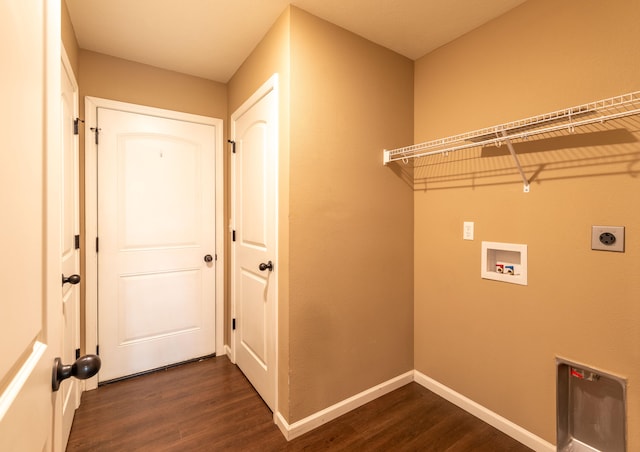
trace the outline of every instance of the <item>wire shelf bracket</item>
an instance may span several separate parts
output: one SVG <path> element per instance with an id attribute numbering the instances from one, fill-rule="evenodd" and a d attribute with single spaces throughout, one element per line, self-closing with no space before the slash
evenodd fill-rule
<path id="1" fill-rule="evenodd" d="M 597 123 L 604 123 L 611 120 L 640 114 L 640 90 L 630 93 L 621 95 L 519 120 L 439 139 L 390 150 L 383 150 L 383 161 L 385 165 L 395 161 L 402 161 L 407 164 L 409 159 L 413 159 L 477 147 L 506 145 L 513 159 L 524 184 L 524 192 L 529 192 L 530 186 L 529 181 L 521 165 L 513 144 L 513 140 L 522 140 L 549 133 L 565 131 L 572 133 L 578 128 Z"/>

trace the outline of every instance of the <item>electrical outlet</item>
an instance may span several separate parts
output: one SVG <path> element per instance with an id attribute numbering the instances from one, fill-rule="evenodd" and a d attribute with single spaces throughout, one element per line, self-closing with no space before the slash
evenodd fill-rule
<path id="1" fill-rule="evenodd" d="M 598 250 L 620 252 L 624 252 L 624 246 L 625 238 L 624 236 L 625 228 L 618 226 L 592 226 L 592 233 L 591 246 L 592 250 Z"/>

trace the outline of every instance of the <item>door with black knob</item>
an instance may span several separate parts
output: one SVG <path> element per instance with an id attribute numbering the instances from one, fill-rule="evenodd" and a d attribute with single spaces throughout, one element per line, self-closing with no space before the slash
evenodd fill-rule
<path id="1" fill-rule="evenodd" d="M 102 382 L 213 354 L 216 350 L 216 266 L 215 262 L 216 238 L 216 138 L 221 131 L 218 120 L 203 118 L 176 119 L 173 113 L 135 105 L 110 102 L 104 106 L 97 106 L 97 127 L 101 129 L 97 149 L 98 226 L 100 245 L 98 254 L 98 330 L 102 367 L 98 378 Z"/>
<path id="2" fill-rule="evenodd" d="M 62 213 L 60 237 L 61 249 L 60 259 L 62 267 L 62 285 L 61 289 L 63 322 L 63 335 L 61 359 L 66 363 L 73 363 L 80 350 L 80 290 L 81 285 L 80 264 L 79 207 L 79 150 L 78 135 L 74 135 L 74 124 L 78 115 L 78 87 L 71 69 L 64 62 L 61 73 L 61 103 L 62 157 L 62 182 L 61 186 L 62 202 Z M 80 397 L 85 385 L 76 379 L 70 379 L 61 383 L 59 391 L 62 395 L 62 433 L 65 444 L 70 432 L 75 412 L 80 403 Z"/>
<path id="3" fill-rule="evenodd" d="M 278 158 L 277 133 L 277 78 L 273 77 L 232 115 L 232 134 L 234 138 L 236 151 L 232 156 L 233 174 L 232 215 L 235 238 L 233 242 L 232 285 L 233 313 L 236 327 L 232 335 L 232 346 L 235 362 L 271 409 L 275 409 L 276 368 L 276 330 L 277 276 L 276 272 L 277 234 L 277 164 Z"/>
<path id="4" fill-rule="evenodd" d="M 61 125 L 61 79 L 60 2 L 4 0 L 0 3 L 0 42 L 12 44 L 0 46 L 4 83 L 0 84 L 0 132 L 3 142 L 3 150 L 0 154 L 0 206 L 2 216 L 0 279 L 3 289 L 0 327 L 0 451 L 39 451 L 64 450 L 66 443 L 62 430 L 62 407 L 66 402 L 61 392 L 52 392 L 51 377 L 54 359 L 62 353 L 64 317 L 61 295 L 61 274 L 69 275 L 78 273 L 77 269 L 65 269 L 61 264 L 61 227 L 66 221 L 63 217 L 63 165 Z"/>

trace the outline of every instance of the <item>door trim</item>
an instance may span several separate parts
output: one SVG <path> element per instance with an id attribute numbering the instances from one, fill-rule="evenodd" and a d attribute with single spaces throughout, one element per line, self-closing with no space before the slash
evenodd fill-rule
<path id="1" fill-rule="evenodd" d="M 216 131 L 215 148 L 215 201 L 216 205 L 215 220 L 215 244 L 217 260 L 215 271 L 216 292 L 215 301 L 215 352 L 217 356 L 225 355 L 224 338 L 224 226 L 223 222 L 224 214 L 223 120 L 215 118 L 94 97 L 85 96 L 85 185 L 85 231 L 84 238 L 85 260 L 85 285 L 86 289 L 85 306 L 85 349 L 87 353 L 95 353 L 98 343 L 98 281 L 97 254 L 95 250 L 95 239 L 97 235 L 98 212 L 97 193 L 97 152 L 94 135 L 91 131 L 97 124 L 97 108 L 105 108 L 214 126 Z M 96 375 L 86 382 L 86 389 L 96 389 L 98 382 Z"/>
<path id="2" fill-rule="evenodd" d="M 278 153 L 276 157 L 275 182 L 276 191 L 275 196 L 275 213 L 274 218 L 275 236 L 274 253 L 276 265 L 279 261 L 279 140 L 279 107 L 280 103 L 279 94 L 279 75 L 275 73 L 232 113 L 230 120 L 231 140 L 235 140 L 235 121 L 269 93 L 274 90 L 278 113 L 275 122 L 275 126 L 277 130 L 276 149 Z M 279 387 L 278 383 L 279 365 L 279 329 L 278 325 L 279 313 L 278 303 L 279 293 L 278 278 L 275 278 L 274 321 L 274 340 L 275 352 L 274 373 L 275 387 L 273 416 L 275 423 L 276 416 L 279 412 Z M 235 197 L 235 160 L 231 158 L 230 179 L 231 194 L 230 201 L 230 230 L 235 230 L 236 226 Z M 236 330 L 231 329 L 229 350 L 232 363 L 236 364 Z M 230 268 L 231 294 L 235 293 L 235 283 L 234 262 L 231 262 Z M 230 296 L 231 319 L 236 319 L 236 303 L 235 296 Z M 234 245 L 232 241 L 231 259 L 235 259 Z"/>

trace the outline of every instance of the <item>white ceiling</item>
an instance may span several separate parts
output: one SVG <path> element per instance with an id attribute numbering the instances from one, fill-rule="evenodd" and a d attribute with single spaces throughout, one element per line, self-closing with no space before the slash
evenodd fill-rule
<path id="1" fill-rule="evenodd" d="M 291 4 L 414 60 L 445 44 L 517 6 L 526 0 L 66 0 L 80 48 L 226 83 L 284 10 L 287 5 Z"/>

